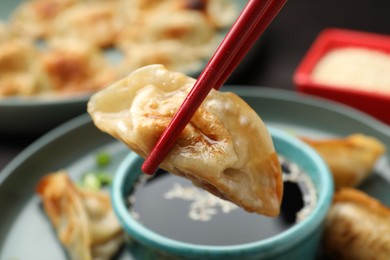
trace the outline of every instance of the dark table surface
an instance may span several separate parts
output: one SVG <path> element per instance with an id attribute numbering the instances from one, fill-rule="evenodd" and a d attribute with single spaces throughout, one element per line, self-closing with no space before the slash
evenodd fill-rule
<path id="1" fill-rule="evenodd" d="M 390 0 L 289 0 L 285 6 L 251 53 L 242 63 L 235 74 L 229 79 L 228 84 L 243 85 L 278 88 L 294 91 L 292 76 L 297 66 L 319 32 L 324 29 L 330 27 L 353 29 L 390 35 Z M 40 136 L 4 136 L 0 135 L 0 171 L 19 153 Z"/>

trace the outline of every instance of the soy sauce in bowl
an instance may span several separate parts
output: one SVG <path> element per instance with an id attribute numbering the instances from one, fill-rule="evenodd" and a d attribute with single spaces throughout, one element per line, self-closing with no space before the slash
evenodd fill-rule
<path id="1" fill-rule="evenodd" d="M 222 246 L 243 244 L 262 240 L 281 233 L 306 217 L 316 205 L 316 192 L 313 184 L 308 176 L 296 165 L 280 156 L 284 180 L 284 192 L 280 216 L 273 218 L 253 213 L 248 213 L 231 202 L 225 201 L 195 186 L 188 180 L 160 170 L 152 177 L 141 175 L 129 198 L 129 210 L 133 217 L 147 228 L 165 237 L 180 241 L 194 244 Z"/>

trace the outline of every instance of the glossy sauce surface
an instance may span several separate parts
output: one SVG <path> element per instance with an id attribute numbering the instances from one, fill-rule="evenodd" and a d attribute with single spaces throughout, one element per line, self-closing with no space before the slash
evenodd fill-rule
<path id="1" fill-rule="evenodd" d="M 220 199 L 201 189 L 196 187 L 188 180 L 160 170 L 151 178 L 141 177 L 138 184 L 129 198 L 130 204 L 130 212 L 145 226 L 153 231 L 169 238 L 190 243 L 208 245 L 232 245 L 258 241 L 279 234 L 293 225 L 307 214 L 315 204 L 315 191 L 309 178 L 301 172 L 299 168 L 282 159 L 282 166 L 284 174 L 284 194 L 280 216 L 274 218 L 268 217 L 253 213 L 249 213 L 229 202 Z"/>

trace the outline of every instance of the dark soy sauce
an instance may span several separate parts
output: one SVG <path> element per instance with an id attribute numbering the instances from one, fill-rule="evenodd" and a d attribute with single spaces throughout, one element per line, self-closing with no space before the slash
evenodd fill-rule
<path id="1" fill-rule="evenodd" d="M 316 202 L 316 197 L 314 187 L 310 180 L 297 166 L 290 163 L 281 158 L 282 167 L 284 174 L 284 195 L 282 204 L 281 213 L 278 217 L 273 218 L 246 212 L 232 203 L 221 200 L 201 189 L 197 188 L 188 180 L 160 170 L 151 178 L 141 177 L 139 182 L 129 199 L 130 203 L 130 212 L 141 223 L 149 229 L 166 237 L 185 242 L 206 245 L 235 245 L 257 241 L 268 238 L 282 232 L 292 226 L 301 218 L 310 213 Z"/>

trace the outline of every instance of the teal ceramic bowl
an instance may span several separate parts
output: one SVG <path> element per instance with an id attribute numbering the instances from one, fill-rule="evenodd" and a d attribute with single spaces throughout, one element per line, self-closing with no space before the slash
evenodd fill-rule
<path id="1" fill-rule="evenodd" d="M 129 239 L 129 248 L 136 257 L 142 259 L 160 259 L 164 258 L 173 259 L 314 259 L 318 254 L 320 241 L 325 217 L 330 206 L 333 193 L 333 181 L 328 168 L 324 162 L 314 150 L 293 136 L 278 129 L 269 128 L 277 153 L 301 167 L 311 179 L 316 189 L 317 195 L 317 203 L 311 214 L 285 231 L 274 236 L 255 242 L 225 246 L 215 246 L 186 243 L 165 237 L 147 228 L 138 222 L 129 212 L 127 203 L 129 194 L 141 172 L 141 166 L 144 160 L 134 153 L 130 153 L 120 165 L 114 179 L 111 191 L 113 208 Z"/>

